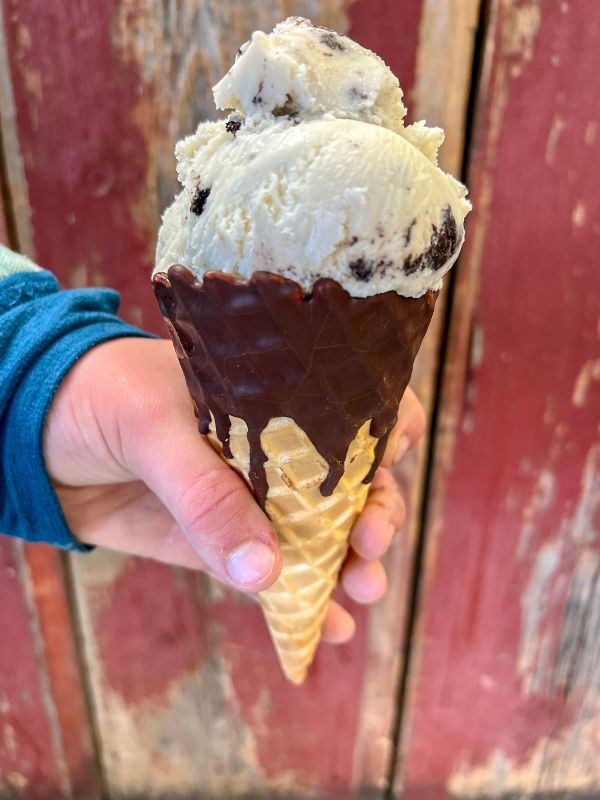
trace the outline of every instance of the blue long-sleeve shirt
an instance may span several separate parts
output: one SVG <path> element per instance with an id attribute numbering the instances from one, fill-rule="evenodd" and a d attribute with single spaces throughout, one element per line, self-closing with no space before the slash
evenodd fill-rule
<path id="1" fill-rule="evenodd" d="M 32 541 L 43 541 L 69 550 L 87 550 L 70 531 L 45 467 L 43 451 L 43 431 L 47 414 L 58 387 L 75 361 L 96 344 L 118 337 L 149 335 L 119 319 L 116 314 L 119 303 L 119 294 L 112 290 L 94 288 L 90 289 L 62 290 L 52 274 L 0 245 L 0 532 Z"/>

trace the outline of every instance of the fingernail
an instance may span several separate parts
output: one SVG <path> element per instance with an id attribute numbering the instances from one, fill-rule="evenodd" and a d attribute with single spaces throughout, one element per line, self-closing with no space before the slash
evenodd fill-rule
<path id="1" fill-rule="evenodd" d="M 259 540 L 248 540 L 236 548 L 228 557 L 226 563 L 227 573 L 234 583 L 242 587 L 250 587 L 263 581 L 271 574 L 275 564 L 275 553 L 268 545 Z"/>
<path id="2" fill-rule="evenodd" d="M 410 441 L 408 437 L 403 433 L 399 438 L 398 443 L 394 457 L 393 461 L 396 463 L 400 461 L 410 448 Z"/>

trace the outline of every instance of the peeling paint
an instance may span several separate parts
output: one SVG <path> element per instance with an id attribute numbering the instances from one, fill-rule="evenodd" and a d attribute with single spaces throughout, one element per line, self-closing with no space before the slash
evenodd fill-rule
<path id="1" fill-rule="evenodd" d="M 480 324 L 474 323 L 471 334 L 470 364 L 470 368 L 474 370 L 478 368 L 483 363 L 484 351 L 484 329 Z"/>
<path id="2" fill-rule="evenodd" d="M 67 285 L 71 288 L 83 288 L 89 286 L 89 271 L 86 263 L 81 263 L 71 269 L 69 279 Z"/>
<path id="3" fill-rule="evenodd" d="M 223 700 L 221 677 L 213 665 L 205 665 L 194 675 L 183 675 L 171 685 L 165 699 L 165 706 L 157 706 L 148 701 L 135 710 L 107 688 L 104 692 L 101 722 L 110 727 L 112 746 L 104 750 L 104 766 L 113 786 L 119 786 L 119 795 L 157 797 L 172 793 L 182 796 L 195 794 L 201 786 L 203 796 L 233 796 L 265 784 L 255 756 L 252 732 Z"/>
<path id="4" fill-rule="evenodd" d="M 587 123 L 584 135 L 584 143 L 589 146 L 593 146 L 595 144 L 598 131 L 598 122 L 595 120 L 591 120 Z"/>
<path id="5" fill-rule="evenodd" d="M 552 121 L 551 127 L 547 139 L 545 155 L 545 163 L 552 166 L 555 162 L 556 152 L 559 140 L 566 127 L 566 123 L 564 119 L 556 114 Z"/>
<path id="6" fill-rule="evenodd" d="M 532 795 L 542 792 L 592 791 L 594 796 L 600 781 L 600 725 L 600 669 L 600 555 L 588 547 L 580 551 L 567 591 L 564 615 L 557 649 L 551 644 L 552 632 L 542 624 L 547 609 L 552 586 L 560 569 L 560 541 L 555 541 L 542 548 L 533 571 L 524 611 L 519 667 L 524 673 L 524 690 L 548 693 L 562 692 L 566 700 L 571 697 L 576 702 L 576 711 L 572 715 L 565 709 L 564 720 L 557 719 L 558 734 L 541 737 L 524 759 L 510 759 L 500 748 L 494 751 L 485 764 L 473 767 L 461 761 L 447 783 L 452 796 L 471 798 L 501 796 L 517 793 Z M 587 497 L 590 487 L 584 474 L 582 500 Z M 589 513 L 597 512 L 600 496 L 595 485 L 596 506 Z M 596 460 L 590 471 L 597 475 L 598 464 Z M 537 673 L 537 679 L 533 681 L 527 678 Z"/>
<path id="7" fill-rule="evenodd" d="M 591 797 L 596 797 L 595 792 L 600 781 L 600 762 L 597 757 L 600 740 L 596 724 L 591 720 L 578 730 L 577 734 L 556 739 L 545 737 L 537 743 L 524 764 L 520 764 L 499 749 L 493 752 L 485 765 L 470 769 L 464 765 L 459 765 L 447 784 L 448 790 L 453 797 L 479 799 L 497 797 L 535 797 L 537 793 L 557 791 L 562 796 L 569 792 L 592 790 Z M 595 710 L 596 714 L 600 711 L 600 702 Z M 573 757 L 565 757 L 567 750 Z"/>
<path id="8" fill-rule="evenodd" d="M 121 554 L 101 548 L 98 548 L 86 555 L 84 560 L 78 556 L 71 556 L 74 569 L 78 572 L 85 572 L 87 588 L 99 596 L 98 592 L 107 589 L 118 579 L 126 568 L 129 559 Z"/>
<path id="9" fill-rule="evenodd" d="M 110 786 L 121 796 L 129 793 L 150 798 L 162 796 L 166 793 L 193 794 L 200 789 L 209 796 L 218 796 L 222 786 L 238 789 L 244 783 L 249 786 L 259 783 L 261 774 L 256 765 L 252 733 L 236 709 L 235 693 L 231 689 L 229 673 L 219 651 L 218 642 L 213 642 L 211 657 L 195 668 L 172 677 L 159 697 L 138 697 L 133 705 L 111 686 L 106 662 L 102 655 L 102 637 L 98 635 L 99 617 L 110 602 L 113 582 L 126 579 L 125 566 L 143 563 L 99 550 L 82 560 L 75 574 L 75 586 L 84 634 L 84 650 L 92 692 L 91 696 L 103 743 L 101 754 L 105 774 L 110 776 Z M 129 608 L 112 608 L 115 615 L 131 613 Z M 114 641 L 114 658 L 122 657 L 118 641 Z M 154 669 L 154 657 L 147 660 L 148 670 Z M 126 673 L 130 665 L 125 660 L 121 669 Z M 160 648 L 163 656 L 168 650 L 163 642 Z M 204 581 L 193 576 L 202 585 Z"/>
<path id="10" fill-rule="evenodd" d="M 575 228 L 583 227 L 586 221 L 587 217 L 587 209 L 585 204 L 581 201 L 577 201 L 573 209 L 571 217 L 572 223 Z"/>
<path id="11" fill-rule="evenodd" d="M 37 129 L 39 125 L 39 114 L 43 99 L 43 90 L 41 73 L 39 70 L 28 68 L 26 64 L 26 57 L 31 47 L 31 35 L 29 29 L 26 25 L 17 23 L 16 28 L 16 55 L 22 75 L 23 81 L 27 96 L 27 100 L 32 118 L 32 125 Z"/>
<path id="12" fill-rule="evenodd" d="M 504 4 L 507 8 L 507 20 L 503 30 L 502 49 L 505 56 L 511 57 L 510 73 L 513 78 L 521 76 L 525 67 L 533 59 L 535 41 L 541 22 L 541 13 L 540 0 L 525 0 L 525 2 L 518 3 L 513 0 L 509 0 Z"/>
<path id="13" fill-rule="evenodd" d="M 540 648 L 540 637 L 543 631 L 542 623 L 544 619 L 553 580 L 559 566 L 562 546 L 559 540 L 544 545 L 537 554 L 529 583 L 523 595 L 521 603 L 522 615 L 521 635 L 517 665 L 518 674 L 522 677 L 524 693 L 528 694 L 536 689 L 541 681 L 535 679 L 536 663 Z"/>
<path id="14" fill-rule="evenodd" d="M 594 381 L 600 381 L 600 359 L 587 361 L 580 370 L 576 378 L 571 399 L 572 404 L 577 408 L 581 408 L 586 404 L 591 383 Z"/>
<path id="15" fill-rule="evenodd" d="M 593 544 L 600 545 L 600 444 L 593 444 L 589 449 L 582 475 L 581 484 L 581 493 L 576 505 L 576 510 L 569 531 L 572 540 L 578 545 L 589 545 Z"/>
<path id="16" fill-rule="evenodd" d="M 29 782 L 25 776 L 21 773 L 14 771 L 10 771 L 6 776 L 6 781 L 9 788 L 15 789 L 22 792 L 27 788 Z"/>
<path id="17" fill-rule="evenodd" d="M 142 327 L 143 325 L 143 310 L 141 306 L 133 304 L 129 304 L 127 308 L 124 313 L 125 318 L 130 322 L 135 325 Z"/>
<path id="18" fill-rule="evenodd" d="M 517 557 L 521 559 L 528 554 L 539 514 L 548 509 L 554 498 L 556 487 L 556 480 L 553 472 L 548 469 L 541 469 L 529 501 L 523 508 L 521 529 L 517 553 Z"/>

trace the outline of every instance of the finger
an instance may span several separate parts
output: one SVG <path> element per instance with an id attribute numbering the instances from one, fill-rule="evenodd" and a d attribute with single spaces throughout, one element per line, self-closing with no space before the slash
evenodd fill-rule
<path id="1" fill-rule="evenodd" d="M 356 624 L 350 613 L 335 601 L 332 600 L 329 605 L 322 630 L 322 639 L 328 643 L 339 644 L 347 642 L 353 638 L 356 628 Z"/>
<path id="2" fill-rule="evenodd" d="M 408 387 L 405 392 L 400 403 L 397 421 L 389 436 L 385 452 L 382 461 L 382 466 L 387 467 L 398 462 L 408 450 L 416 445 L 423 435 L 426 424 L 426 416 L 422 405 L 410 387 Z"/>
<path id="3" fill-rule="evenodd" d="M 346 563 L 341 574 L 341 582 L 344 589 L 351 599 L 360 604 L 369 604 L 377 601 L 384 595 L 387 588 L 387 577 L 380 561 L 365 561 L 352 552 Z"/>
<path id="4" fill-rule="evenodd" d="M 202 560 L 206 563 L 212 573 L 240 589 L 248 591 L 258 591 L 268 587 L 276 578 L 281 568 L 281 554 L 270 522 L 257 504 L 240 476 L 215 453 L 203 436 L 198 434 L 194 418 L 186 404 L 185 408 L 163 410 L 157 419 L 149 420 L 154 436 L 148 437 L 146 431 L 147 422 L 134 438 L 133 449 L 134 470 L 162 501 Z"/>
<path id="5" fill-rule="evenodd" d="M 394 534 L 404 522 L 406 512 L 405 504 L 397 484 L 389 470 L 380 468 L 376 473 L 370 489 L 366 505 L 357 520 L 351 534 L 350 543 L 355 552 L 364 559 L 371 560 L 381 557 L 389 546 Z"/>

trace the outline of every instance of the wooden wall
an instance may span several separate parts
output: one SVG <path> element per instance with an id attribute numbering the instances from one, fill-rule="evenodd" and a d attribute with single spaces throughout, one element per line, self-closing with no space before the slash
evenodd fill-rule
<path id="1" fill-rule="evenodd" d="M 397 472 L 409 499 L 409 521 L 386 559 L 391 588 L 383 602 L 371 610 L 353 608 L 360 626 L 354 643 L 343 648 L 322 647 L 305 688 L 295 689 L 282 680 L 256 606 L 194 573 L 106 552 L 64 558 L 44 546 L 23 548 L 0 538 L 0 797 L 114 800 L 121 798 L 410 798 L 576 796 L 600 793 L 600 766 L 597 572 L 600 526 L 599 354 L 600 272 L 594 245 L 600 233 L 598 190 L 600 4 L 547 0 L 396 0 L 180 0 L 0 0 L 0 110 L 6 214 L 0 213 L 0 236 L 52 268 L 66 286 L 109 285 L 120 290 L 126 319 L 161 331 L 148 280 L 159 215 L 175 190 L 173 141 L 211 113 L 210 89 L 252 28 L 268 28 L 291 12 L 344 31 L 381 54 L 401 79 L 413 116 L 447 128 L 442 165 L 460 175 L 467 146 L 468 176 L 476 209 L 450 296 L 440 304 L 415 369 L 414 383 L 431 417 L 435 435 Z"/>
<path id="2" fill-rule="evenodd" d="M 398 756 L 397 793 L 407 798 L 486 797 L 598 797 L 600 793 L 600 210 L 598 147 L 600 143 L 600 5 L 595 2 L 517 2 L 496 0 L 489 5 L 482 72 L 473 130 L 468 179 L 475 206 L 467 245 L 457 272 L 437 429 L 432 491 L 429 495 L 420 615 L 413 645 L 402 747 Z"/>

